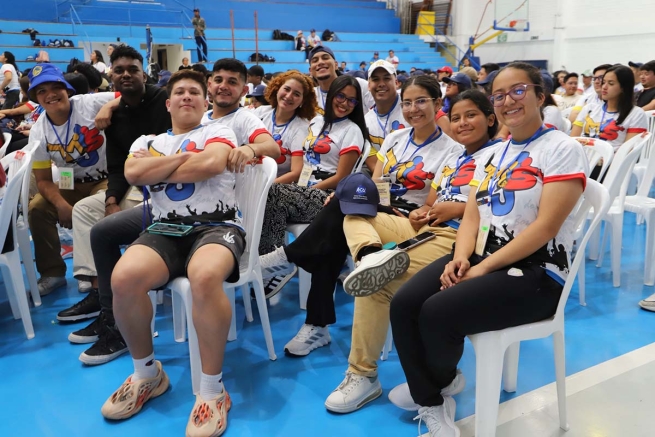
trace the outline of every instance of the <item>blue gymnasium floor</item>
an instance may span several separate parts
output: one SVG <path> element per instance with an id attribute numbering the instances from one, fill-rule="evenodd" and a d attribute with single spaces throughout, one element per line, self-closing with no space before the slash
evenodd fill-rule
<path id="1" fill-rule="evenodd" d="M 102 366 L 86 367 L 77 360 L 85 346 L 69 344 L 67 334 L 85 324 L 63 325 L 56 323 L 56 313 L 79 300 L 75 282 L 70 278 L 68 289 L 58 291 L 45 298 L 43 306 L 32 312 L 37 337 L 29 342 L 25 340 L 21 322 L 12 319 L 8 303 L 0 304 L 0 372 L 3 376 L 0 388 L 4 401 L 0 413 L 0 436 L 182 436 L 193 404 L 187 344 L 173 341 L 170 296 L 159 306 L 156 325 L 159 335 L 154 341 L 157 358 L 162 362 L 171 379 L 171 389 L 162 396 L 149 402 L 137 416 L 119 423 L 111 423 L 101 418 L 100 407 L 106 399 L 133 370 L 129 354 Z M 384 392 L 381 397 L 357 412 L 342 416 L 328 413 L 323 406 L 324 399 L 341 381 L 347 364 L 352 316 L 352 299 L 340 290 L 336 297 L 338 323 L 331 328 L 332 344 L 312 352 L 307 358 L 290 358 L 283 355 L 283 346 L 297 331 L 305 319 L 298 305 L 297 281 L 293 280 L 283 291 L 282 302 L 269 310 L 278 361 L 268 360 L 258 316 L 252 324 L 245 321 L 242 303 L 237 297 L 238 340 L 228 343 L 224 379 L 233 400 L 226 436 L 416 436 L 416 426 L 412 413 L 399 410 L 387 400 L 388 391 L 404 379 L 395 351 L 379 367 Z M 655 341 L 655 314 L 639 309 L 637 302 L 655 291 L 653 287 L 645 287 L 642 281 L 645 226 L 635 226 L 634 214 L 625 219 L 622 288 L 612 288 L 608 252 L 604 267 L 597 269 L 592 261 L 587 262 L 587 307 L 579 306 L 575 288 L 566 309 L 567 376 L 651 343 Z M 552 342 L 548 339 L 524 343 L 521 348 L 518 392 L 514 394 L 502 393 L 501 402 L 554 382 Z M 474 414 L 475 360 L 471 345 L 467 343 L 461 366 L 468 380 L 466 390 L 457 397 L 457 420 Z"/>

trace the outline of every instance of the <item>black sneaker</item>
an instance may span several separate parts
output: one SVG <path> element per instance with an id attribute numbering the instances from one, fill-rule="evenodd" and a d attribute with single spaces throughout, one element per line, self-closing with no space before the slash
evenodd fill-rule
<path id="1" fill-rule="evenodd" d="M 89 365 L 97 365 L 109 362 L 123 354 L 128 352 L 127 346 L 122 336 L 116 327 L 107 327 L 98 340 L 93 346 L 81 354 L 79 358 L 82 363 Z"/>
<path id="2" fill-rule="evenodd" d="M 98 289 L 92 289 L 86 297 L 79 302 L 67 309 L 63 310 L 58 313 L 57 318 L 60 321 L 64 321 L 68 322 L 86 320 L 97 316 L 100 314 L 101 306 L 100 306 Z"/>
<path id="3" fill-rule="evenodd" d="M 73 332 L 69 334 L 68 338 L 71 343 L 84 344 L 96 342 L 108 327 L 108 323 L 105 316 L 104 312 L 101 312 L 99 316 L 91 323 L 84 328 Z"/>

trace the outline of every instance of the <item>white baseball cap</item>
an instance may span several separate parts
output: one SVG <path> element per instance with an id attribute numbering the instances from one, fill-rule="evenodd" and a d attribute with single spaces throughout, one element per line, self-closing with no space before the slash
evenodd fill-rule
<path id="1" fill-rule="evenodd" d="M 393 75 L 396 75 L 396 70 L 394 66 L 390 63 L 385 60 L 378 60 L 370 65 L 368 72 L 369 77 L 371 76 L 374 71 L 378 68 L 383 68 L 389 73 Z"/>

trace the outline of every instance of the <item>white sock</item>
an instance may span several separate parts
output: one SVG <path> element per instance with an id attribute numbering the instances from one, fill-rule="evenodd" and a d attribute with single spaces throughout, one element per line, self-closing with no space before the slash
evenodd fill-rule
<path id="1" fill-rule="evenodd" d="M 222 380 L 222 372 L 217 375 L 208 375 L 201 372 L 201 376 L 199 394 L 203 400 L 208 401 L 214 399 L 223 392 L 224 386 Z"/>
<path id="2" fill-rule="evenodd" d="M 154 356 L 154 352 L 147 357 L 142 359 L 133 359 L 134 369 L 134 373 L 132 377 L 132 381 L 136 381 L 144 379 L 153 378 L 157 376 L 158 372 L 158 368 L 155 361 Z"/>

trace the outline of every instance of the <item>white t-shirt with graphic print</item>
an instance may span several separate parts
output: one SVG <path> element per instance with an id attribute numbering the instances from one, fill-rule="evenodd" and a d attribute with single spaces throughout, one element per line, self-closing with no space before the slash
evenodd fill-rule
<path id="1" fill-rule="evenodd" d="M 476 161 L 481 156 L 493 148 L 497 148 L 504 143 L 501 139 L 490 141 L 471 155 L 467 155 L 465 151 L 452 153 L 444 160 L 442 168 L 439 175 L 432 182 L 431 186 L 437 193 L 437 199 L 434 203 L 449 202 L 457 202 L 466 203 L 471 189 L 470 183 L 474 176 L 476 165 Z M 458 230 L 461 220 L 460 218 L 454 218 L 443 223 L 453 228 Z"/>
<path id="2" fill-rule="evenodd" d="M 553 127 L 557 129 L 566 133 L 566 124 L 563 116 L 559 108 L 555 106 L 550 105 L 543 108 L 544 124 L 548 127 Z"/>
<path id="3" fill-rule="evenodd" d="M 275 125 L 273 122 L 273 116 L 274 110 L 272 106 L 266 105 L 255 109 L 254 114 L 261 120 L 280 148 L 280 156 L 276 160 L 278 165 L 277 176 L 278 177 L 287 173 L 291 170 L 291 156 L 304 156 L 303 143 L 307 136 L 309 121 L 296 116 L 286 124 L 282 125 Z"/>
<path id="4" fill-rule="evenodd" d="M 241 214 L 236 198 L 235 183 L 235 174 L 227 170 L 204 181 L 192 183 L 163 183 L 147 186 L 151 197 L 153 220 L 179 222 L 182 217 L 192 216 L 199 223 L 226 223 L 240 225 L 242 221 Z M 185 134 L 173 135 L 171 131 L 155 136 L 141 136 L 131 146 L 130 153 L 143 149 L 147 150 L 154 156 L 169 156 L 179 153 L 202 153 L 209 144 L 218 143 L 234 148 L 237 138 L 231 129 L 220 123 L 213 123 L 208 125 L 200 126 Z"/>
<path id="5" fill-rule="evenodd" d="M 369 133 L 369 138 L 372 146 L 369 156 L 375 156 L 380 149 L 387 135 L 395 131 L 403 129 L 409 125 L 404 118 L 400 102 L 400 97 L 398 96 L 391 110 L 386 114 L 382 115 L 378 113 L 375 107 L 365 115 L 365 120 Z"/>
<path id="6" fill-rule="evenodd" d="M 547 129 L 542 131 L 534 140 L 519 143 L 505 142 L 484 152 L 476 161 L 476 167 L 471 185 L 477 188 L 477 197 L 481 218 L 491 212 L 491 228 L 487 242 L 487 256 L 490 244 L 497 247 L 505 246 L 536 220 L 544 184 L 575 179 L 579 179 L 584 187 L 589 169 L 585 153 L 579 143 L 564 133 L 553 129 Z M 568 276 L 568 260 L 572 249 L 574 229 L 573 211 L 566 219 L 555 237 L 531 256 L 543 267 L 552 278 L 563 284 Z M 496 172 L 503 155 L 502 167 Z"/>
<path id="7" fill-rule="evenodd" d="M 412 141 L 414 129 L 403 129 L 392 133 L 388 135 L 377 155 L 378 159 L 383 163 L 383 177 L 389 177 L 391 185 L 390 192 L 392 198 L 399 198 L 417 207 L 423 206 L 429 193 L 431 184 L 443 167 L 445 159 L 454 153 L 461 154 L 464 149 L 462 145 L 456 142 L 438 128 L 438 132 L 429 143 L 419 147 Z"/>
<path id="8" fill-rule="evenodd" d="M 68 122 L 60 126 L 53 125 L 45 112 L 41 115 L 31 128 L 28 147 L 33 147 L 35 143 L 39 143 L 34 150 L 34 169 L 49 169 L 52 161 L 59 168 L 67 167 L 73 169 L 75 182 L 93 182 L 108 178 L 106 158 L 106 140 L 105 133 L 95 127 L 95 117 L 102 106 L 120 95 L 112 92 L 100 93 L 73 96 L 69 99 L 72 109 L 71 116 Z"/>
<path id="9" fill-rule="evenodd" d="M 619 116 L 619 112 L 606 112 L 606 105 L 586 105 L 579 114 L 574 123 L 575 126 L 582 127 L 582 135 L 586 137 L 598 138 L 608 142 L 613 146 L 615 153 L 625 141 L 627 135 L 631 133 L 642 133 L 647 131 L 648 127 L 648 122 L 645 113 L 641 108 L 634 106 L 626 118 L 621 125 L 617 125 L 616 120 Z"/>
<path id="10" fill-rule="evenodd" d="M 201 123 L 206 125 L 217 122 L 227 126 L 233 131 L 236 136 L 237 140 L 236 146 L 239 147 L 246 144 L 251 144 L 261 134 L 270 135 L 265 125 L 253 112 L 241 107 L 237 110 L 217 119 L 212 118 L 213 110 L 207 111 L 203 117 Z"/>
<path id="11" fill-rule="evenodd" d="M 308 132 L 303 145 L 304 155 L 304 161 L 308 162 L 316 171 L 325 172 L 331 175 L 336 173 L 340 156 L 351 151 L 355 151 L 361 155 L 364 144 L 364 139 L 360 128 L 353 122 L 347 118 L 334 122 L 323 131 L 321 132 L 324 123 L 324 119 L 322 115 L 318 115 L 311 120 L 309 125 Z M 313 174 L 309 182 L 315 182 L 321 179 L 317 179 Z"/>

